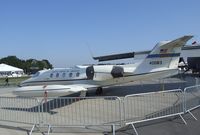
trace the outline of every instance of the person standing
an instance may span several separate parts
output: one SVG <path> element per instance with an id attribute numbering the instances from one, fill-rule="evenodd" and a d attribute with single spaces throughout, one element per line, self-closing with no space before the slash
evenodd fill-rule
<path id="1" fill-rule="evenodd" d="M 8 77 L 6 77 L 5 82 L 5 86 L 9 86 L 9 81 Z"/>

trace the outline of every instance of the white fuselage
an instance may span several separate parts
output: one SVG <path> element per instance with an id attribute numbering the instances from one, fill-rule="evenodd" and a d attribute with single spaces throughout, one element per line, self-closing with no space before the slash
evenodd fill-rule
<path id="1" fill-rule="evenodd" d="M 146 80 L 154 78 L 162 78 L 177 74 L 177 69 L 166 70 L 149 72 L 148 73 L 134 74 L 134 68 L 126 65 L 127 66 L 121 66 L 129 72 L 124 72 L 123 76 L 121 77 L 115 77 L 111 74 L 110 67 L 112 65 L 105 65 L 103 66 L 99 66 L 95 67 L 93 66 L 97 71 L 97 68 L 99 72 L 95 72 L 93 78 L 88 78 L 87 71 L 87 67 L 76 68 L 56 69 L 41 71 L 31 78 L 21 83 L 21 87 L 14 91 L 14 94 L 22 96 L 31 96 L 38 97 L 45 96 L 45 92 L 47 92 L 49 97 L 52 97 L 63 96 L 67 95 L 81 91 L 85 91 L 89 89 L 114 85 L 125 83 L 133 81 Z M 87 86 L 89 83 L 89 87 L 86 89 L 82 88 L 84 87 L 79 87 L 79 84 Z M 107 68 L 107 73 L 105 69 L 104 72 L 100 72 L 103 68 Z"/>
<path id="2" fill-rule="evenodd" d="M 94 70 L 93 78 L 89 78 L 89 77 L 86 70 L 87 70 L 88 66 L 77 67 L 71 68 L 64 68 L 60 69 L 44 70 L 39 72 L 29 79 L 25 81 L 20 84 L 22 86 L 27 86 L 48 85 L 56 85 L 54 84 L 61 85 L 84 84 L 88 84 L 101 87 L 113 85 L 117 84 L 126 83 L 132 81 L 147 80 L 151 78 L 151 77 L 156 78 L 160 78 L 167 77 L 172 75 L 177 74 L 177 69 L 171 70 L 164 70 L 155 71 L 144 73 L 136 74 L 134 73 L 135 69 L 135 67 L 132 64 L 128 65 L 122 65 L 118 66 L 112 65 L 99 65 L 93 66 Z M 118 67 L 123 68 L 123 75 L 115 76 L 112 73 L 113 67 Z"/>
<path id="3" fill-rule="evenodd" d="M 178 63 L 182 46 L 190 39 L 193 37 L 191 36 L 184 36 L 177 39 L 171 41 L 167 41 L 158 43 L 144 60 L 139 63 L 135 64 L 119 65 L 98 65 L 82 66 L 78 66 L 71 68 L 54 69 L 50 70 L 44 70 L 40 71 L 33 76 L 29 79 L 25 81 L 20 84 L 22 87 L 14 91 L 16 95 L 23 96 L 43 96 L 47 93 L 52 96 L 63 96 L 68 94 L 72 92 L 85 91 L 92 88 L 96 88 L 114 85 L 135 81 L 164 78 L 174 75 L 178 73 Z"/>

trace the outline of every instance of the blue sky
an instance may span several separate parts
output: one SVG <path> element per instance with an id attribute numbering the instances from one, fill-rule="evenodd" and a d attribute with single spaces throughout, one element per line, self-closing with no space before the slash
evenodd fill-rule
<path id="1" fill-rule="evenodd" d="M 162 40 L 171 40 L 184 35 L 190 34 L 195 36 L 191 42 L 195 40 L 200 43 L 200 0 L 0 0 L 0 45 L 1 49 L 0 58 L 10 55 L 15 55 L 22 59 L 34 58 L 39 59 L 47 59 L 56 67 L 64 67 L 87 63 L 96 63 L 92 59 L 89 49 L 92 50 L 93 55 L 97 56 L 114 53 L 120 53 L 134 51 L 139 51 L 152 49 L 156 43 Z"/>

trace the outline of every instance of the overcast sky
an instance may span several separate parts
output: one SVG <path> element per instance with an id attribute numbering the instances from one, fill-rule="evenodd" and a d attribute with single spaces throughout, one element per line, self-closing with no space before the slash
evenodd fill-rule
<path id="1" fill-rule="evenodd" d="M 96 63 L 91 57 L 91 53 L 96 56 L 114 53 L 120 53 L 134 51 L 151 50 L 156 43 L 162 40 L 172 40 L 185 35 L 194 35 L 195 37 L 190 42 L 195 41 L 200 42 L 200 0 L 0 0 L 0 45 L 1 49 L 0 58 L 10 55 L 15 55 L 21 59 L 35 58 L 38 59 L 47 59 L 52 63 L 54 67 L 64 67 L 88 63 Z"/>

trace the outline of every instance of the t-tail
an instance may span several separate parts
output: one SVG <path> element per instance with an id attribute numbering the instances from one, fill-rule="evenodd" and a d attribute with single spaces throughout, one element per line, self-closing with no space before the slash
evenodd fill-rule
<path id="1" fill-rule="evenodd" d="M 178 64 L 181 52 L 181 48 L 185 45 L 187 41 L 191 39 L 194 36 L 187 35 L 189 36 L 184 36 L 179 38 L 172 41 L 163 41 L 158 43 L 149 54 L 137 68 L 135 71 L 136 74 L 138 74 L 150 72 L 166 71 L 178 69 Z"/>

